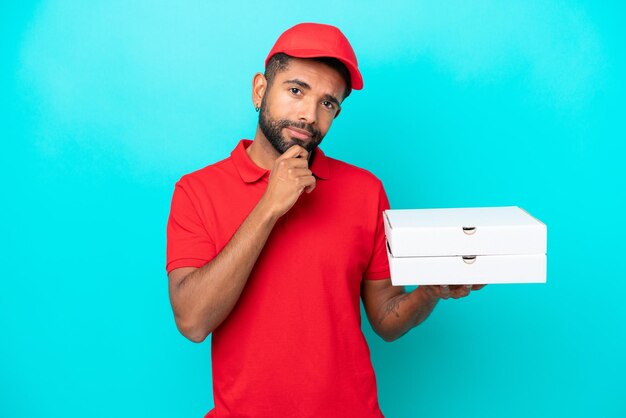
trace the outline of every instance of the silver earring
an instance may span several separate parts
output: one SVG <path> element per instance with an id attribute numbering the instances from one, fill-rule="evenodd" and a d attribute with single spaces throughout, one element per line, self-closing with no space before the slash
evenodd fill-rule
<path id="1" fill-rule="evenodd" d="M 255 111 L 258 112 L 259 112 L 260 108 L 259 106 L 255 106 Z"/>

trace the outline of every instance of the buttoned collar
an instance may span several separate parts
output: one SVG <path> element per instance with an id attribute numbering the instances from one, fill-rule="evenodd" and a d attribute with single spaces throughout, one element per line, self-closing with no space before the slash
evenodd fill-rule
<path id="1" fill-rule="evenodd" d="M 257 181 L 267 174 L 269 174 L 269 171 L 256 165 L 249 156 L 246 151 L 253 141 L 245 139 L 242 139 L 231 153 L 231 157 L 236 168 L 243 181 L 247 183 L 252 183 Z M 328 159 L 319 147 L 313 151 L 310 162 L 310 169 L 313 173 L 315 177 L 322 179 L 329 179 L 329 174 Z"/>

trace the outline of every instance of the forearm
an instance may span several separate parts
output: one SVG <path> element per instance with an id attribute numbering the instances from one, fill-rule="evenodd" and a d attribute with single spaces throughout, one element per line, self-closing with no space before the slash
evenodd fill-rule
<path id="1" fill-rule="evenodd" d="M 194 341 L 201 341 L 218 326 L 229 315 L 240 296 L 251 272 L 277 220 L 277 216 L 261 200 L 246 218 L 230 240 L 214 259 L 202 267 L 192 272 L 182 280 L 174 291 L 173 306 L 177 321 L 181 323 L 186 335 Z"/>
<path id="2" fill-rule="evenodd" d="M 425 320 L 433 310 L 439 299 L 426 293 L 423 288 L 419 287 L 411 292 L 398 295 L 390 299 L 382 308 L 377 322 L 379 335 L 386 341 L 392 341 L 400 337 L 413 328 Z"/>

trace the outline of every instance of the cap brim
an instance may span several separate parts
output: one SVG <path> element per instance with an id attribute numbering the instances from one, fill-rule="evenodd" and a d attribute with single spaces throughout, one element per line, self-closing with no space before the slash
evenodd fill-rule
<path id="1" fill-rule="evenodd" d="M 292 49 L 286 50 L 276 51 L 266 58 L 265 65 L 268 63 L 270 58 L 277 53 L 283 53 L 296 58 L 316 58 L 325 57 L 336 58 L 344 64 L 350 73 L 351 81 L 351 88 L 354 90 L 361 90 L 363 87 L 363 79 L 357 67 L 349 60 L 341 56 L 333 56 L 328 54 L 328 51 L 324 51 L 312 49 Z"/>

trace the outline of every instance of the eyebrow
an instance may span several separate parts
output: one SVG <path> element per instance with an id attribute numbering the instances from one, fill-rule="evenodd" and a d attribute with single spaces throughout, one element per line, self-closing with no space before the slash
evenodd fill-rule
<path id="1" fill-rule="evenodd" d="M 301 80 L 297 79 L 290 79 L 292 80 L 287 80 L 282 83 L 285 84 L 295 84 L 305 89 L 310 90 L 311 86 L 307 83 Z M 332 95 L 328 94 L 324 94 L 324 99 L 333 103 L 340 109 L 341 109 L 341 105 L 338 100 L 337 98 Z"/>

